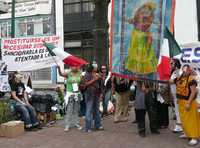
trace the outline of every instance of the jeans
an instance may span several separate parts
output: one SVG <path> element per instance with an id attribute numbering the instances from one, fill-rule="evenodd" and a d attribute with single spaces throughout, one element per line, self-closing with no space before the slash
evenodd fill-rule
<path id="1" fill-rule="evenodd" d="M 15 105 L 15 110 L 20 113 L 21 117 L 25 124 L 25 125 L 27 128 L 38 125 L 38 122 L 36 112 L 34 108 L 30 105 L 20 104 L 22 103 L 16 102 Z"/>
<path id="2" fill-rule="evenodd" d="M 103 102 L 103 112 L 106 113 L 107 113 L 107 111 L 108 103 L 111 97 L 111 90 L 107 90 L 105 94 L 105 96 Z"/>
<path id="3" fill-rule="evenodd" d="M 86 93 L 85 96 L 86 109 L 85 124 L 86 122 L 85 129 L 86 131 L 91 130 L 93 121 L 94 118 L 94 123 L 95 123 L 94 127 L 97 128 L 101 127 L 101 117 L 99 109 L 99 97 L 93 96 Z"/>

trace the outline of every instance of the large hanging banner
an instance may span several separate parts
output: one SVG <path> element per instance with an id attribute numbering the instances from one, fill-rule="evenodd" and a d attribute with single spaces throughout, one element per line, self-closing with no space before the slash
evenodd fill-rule
<path id="1" fill-rule="evenodd" d="M 111 53 L 112 73 L 124 77 L 131 77 L 135 75 L 142 75 L 148 76 L 156 73 L 160 49 L 162 43 L 163 33 L 165 25 L 171 29 L 173 21 L 172 22 L 173 16 L 174 0 L 114 0 L 113 9 L 114 7 L 113 14 L 114 18 L 112 22 L 113 23 L 112 34 L 112 51 Z"/>
<path id="2" fill-rule="evenodd" d="M 15 17 L 21 17 L 34 15 L 43 14 L 51 14 L 52 8 L 52 0 L 29 0 L 31 1 L 24 2 L 20 2 L 15 4 Z M 2 14 L 0 14 L 0 19 L 6 19 L 11 18 L 12 7 L 12 3 L 11 5 L 10 3 L 8 13 Z"/>
<path id="3" fill-rule="evenodd" d="M 55 46 L 58 46 L 59 41 L 59 37 L 57 36 L 45 36 L 43 37 L 35 37 L 23 38 L 3 39 L 1 41 L 2 59 L 6 64 L 8 67 L 8 71 L 27 71 L 40 69 L 50 67 L 54 65 L 55 65 L 55 61 L 49 53 L 49 52 L 43 44 L 43 42 L 54 43 Z"/>

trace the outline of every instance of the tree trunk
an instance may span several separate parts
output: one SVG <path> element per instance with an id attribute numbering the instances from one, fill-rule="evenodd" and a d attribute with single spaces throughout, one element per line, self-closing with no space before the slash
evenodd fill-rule
<path id="1" fill-rule="evenodd" d="M 109 61 L 108 62 L 109 58 L 109 40 L 108 31 L 109 27 L 108 22 L 108 8 L 109 0 L 94 0 L 95 8 L 94 14 L 95 24 L 94 37 L 95 45 L 94 43 L 95 56 L 94 54 L 95 60 L 99 63 L 97 64 L 101 65 L 103 64 L 108 65 Z"/>

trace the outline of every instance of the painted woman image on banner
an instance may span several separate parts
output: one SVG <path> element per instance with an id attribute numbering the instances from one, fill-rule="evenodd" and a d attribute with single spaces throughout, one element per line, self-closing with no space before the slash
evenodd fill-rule
<path id="1" fill-rule="evenodd" d="M 128 50 L 128 56 L 126 62 L 126 67 L 129 71 L 134 72 L 140 74 L 147 74 L 152 73 L 156 71 L 157 61 L 157 60 L 153 45 L 153 36 L 151 30 L 150 30 L 154 20 L 155 14 L 154 15 L 157 5 L 155 2 L 146 2 L 141 6 L 137 9 L 132 18 L 128 19 L 129 24 L 133 25 L 133 28 L 130 39 L 130 44 Z"/>
<path id="2" fill-rule="evenodd" d="M 129 76 L 137 74 L 142 75 L 147 75 L 156 73 L 160 49 L 162 43 L 163 31 L 164 26 L 170 24 L 165 22 L 171 20 L 171 2 L 173 0 L 115 0 L 113 5 L 114 9 L 113 29 L 112 64 L 112 72 L 117 74 Z M 169 6 L 167 8 L 167 14 L 166 9 L 167 3 Z"/>

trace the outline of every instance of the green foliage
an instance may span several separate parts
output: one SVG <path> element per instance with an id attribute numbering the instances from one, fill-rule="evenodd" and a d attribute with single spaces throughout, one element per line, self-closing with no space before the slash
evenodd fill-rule
<path id="1" fill-rule="evenodd" d="M 59 100 L 59 104 L 62 105 L 64 102 L 64 95 L 62 91 L 58 91 Z"/>
<path id="2" fill-rule="evenodd" d="M 10 112 L 9 102 L 4 100 L 2 102 L 0 99 L 0 124 L 7 122 L 12 120 L 13 118 L 11 111 Z"/>

